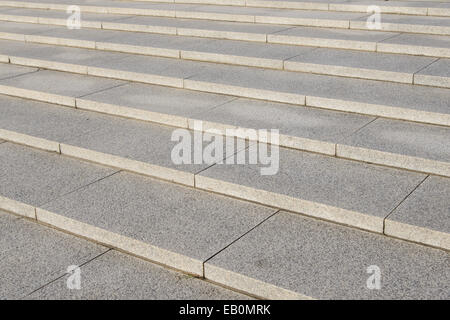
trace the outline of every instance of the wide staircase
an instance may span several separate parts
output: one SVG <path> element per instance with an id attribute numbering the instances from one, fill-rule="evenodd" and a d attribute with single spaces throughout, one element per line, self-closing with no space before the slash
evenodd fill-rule
<path id="1" fill-rule="evenodd" d="M 409 299 L 450 299 L 450 1 L 242 0 L 127 0 L 22 0 L 0 2 L 0 209 L 105 245 L 258 298 L 273 299 Z M 232 153 L 226 152 L 219 161 L 176 164 L 173 160 L 174 131 L 207 137 L 229 129 L 244 133 L 256 129 L 279 129 L 278 143 L 265 136 L 236 135 Z M 248 153 L 255 146 L 273 151 L 279 146 L 279 165 L 275 174 L 263 175 L 268 163 L 237 164 L 234 159 L 250 157 Z M 80 29 L 67 27 L 68 19 L 75 17 L 80 9 Z M 379 11 L 380 22 L 373 27 L 372 18 Z M 212 142 L 204 139 L 203 149 Z"/>

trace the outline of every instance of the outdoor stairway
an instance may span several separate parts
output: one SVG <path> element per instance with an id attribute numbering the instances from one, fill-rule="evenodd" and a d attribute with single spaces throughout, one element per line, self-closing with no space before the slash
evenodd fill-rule
<path id="1" fill-rule="evenodd" d="M 368 299 L 381 298 L 450 298 L 450 58 L 450 3 L 429 1 L 314 1 L 216 0 L 146 1 L 77 1 L 0 1 L 0 209 L 199 277 L 258 298 Z M 176 165 L 170 155 L 177 143 L 171 139 L 175 129 L 187 129 L 191 136 L 212 130 L 243 129 L 231 156 L 226 152 L 221 162 Z M 247 139 L 246 129 L 279 129 L 279 169 L 275 175 L 261 175 L 267 164 L 223 164 L 228 158 L 236 159 L 267 140 L 261 137 Z M 66 29 L 67 5 L 81 5 L 81 30 Z M 382 30 L 366 30 L 369 5 L 380 5 Z M 370 291 L 366 286 L 369 265 L 381 268 L 382 289 Z"/>

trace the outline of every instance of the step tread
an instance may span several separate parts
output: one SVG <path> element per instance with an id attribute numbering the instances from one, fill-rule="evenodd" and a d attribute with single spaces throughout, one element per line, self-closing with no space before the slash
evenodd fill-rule
<path id="1" fill-rule="evenodd" d="M 0 211 L 0 227 L 2 231 L 0 235 L 0 269 L 3 275 L 0 295 L 1 299 L 20 299 L 66 273 L 68 266 L 73 265 L 81 265 L 107 251 L 105 247 L 87 241 L 34 223 Z"/>
<path id="2" fill-rule="evenodd" d="M 144 257 L 199 276 L 203 275 L 203 262 L 273 214 L 276 210 L 247 202 L 163 182 L 125 172 L 120 172 L 112 175 L 111 169 L 100 167 L 65 157 L 16 145 L 5 143 L 0 146 L 2 162 L 9 167 L 22 168 L 22 175 L 28 178 L 21 181 L 15 181 L 14 188 L 31 189 L 28 194 L 29 199 L 40 197 L 43 189 L 56 189 L 60 192 L 48 197 L 46 203 L 34 202 L 37 207 L 37 220 L 72 233 L 87 232 L 79 235 L 126 251 L 131 248 Z M 86 174 L 93 171 L 99 172 L 94 180 L 86 180 L 80 185 L 72 185 L 69 191 L 66 185 L 73 177 L 72 171 L 76 172 L 82 167 Z M 6 184 L 18 176 L 17 170 L 8 170 L 2 177 L 2 186 Z M 119 241 L 110 244 L 111 236 L 98 229 L 92 230 L 89 226 L 101 229 L 120 236 Z M 22 200 L 8 189 L 0 194 L 17 201 Z M 32 164 L 33 170 L 27 168 L 27 163 Z M 35 188 L 29 187 L 31 180 Z M 40 161 L 33 161 L 37 157 Z M 83 224 L 79 230 L 79 223 Z M 27 200 L 30 205 L 32 200 Z"/>
<path id="3" fill-rule="evenodd" d="M 196 176 L 196 186 L 215 192 L 230 194 L 245 194 L 252 200 L 262 203 L 276 202 L 283 209 L 298 212 L 341 223 L 379 232 L 383 229 L 383 220 L 426 176 L 421 174 L 373 166 L 351 161 L 288 149 L 279 148 L 279 169 L 275 175 L 262 176 L 259 169 L 265 165 L 233 165 L 217 164 L 207 169 Z M 320 204 L 324 206 L 319 211 L 315 204 Z"/>
<path id="4" fill-rule="evenodd" d="M 51 283 L 28 296 L 27 299 L 47 300 L 52 299 L 64 300 L 71 299 L 95 300 L 100 299 L 138 299 L 147 300 L 151 299 L 160 300 L 172 299 L 191 300 L 208 300 L 212 299 L 229 300 L 246 300 L 251 298 L 247 296 L 183 274 L 166 269 L 151 263 L 114 250 L 112 250 L 81 267 L 82 276 L 85 280 L 80 290 L 67 290 L 68 275 Z"/>
<path id="5" fill-rule="evenodd" d="M 43 205 L 63 195 L 79 188 L 83 186 L 94 182 L 117 171 L 112 169 L 86 163 L 76 160 L 68 158 L 62 161 L 60 156 L 42 151 L 36 151 L 32 149 L 14 145 L 10 143 L 4 143 L 0 144 L 2 163 L 2 171 L 0 193 L 3 196 L 28 205 L 37 206 Z"/>
<path id="6" fill-rule="evenodd" d="M 445 289 L 450 284 L 449 257 L 448 253 L 405 243 L 360 231 L 349 232 L 345 227 L 336 226 L 323 222 L 301 218 L 281 211 L 275 215 L 214 257 L 205 264 L 205 278 L 241 289 L 251 287 L 255 289 L 255 294 L 272 293 L 275 299 L 277 292 L 272 292 L 270 286 L 276 286 L 308 296 L 320 299 L 419 299 L 431 296 L 437 299 L 449 299 L 449 292 Z M 381 272 L 381 290 L 368 290 L 366 283 L 373 272 L 367 273 L 367 267 L 377 265 Z"/>

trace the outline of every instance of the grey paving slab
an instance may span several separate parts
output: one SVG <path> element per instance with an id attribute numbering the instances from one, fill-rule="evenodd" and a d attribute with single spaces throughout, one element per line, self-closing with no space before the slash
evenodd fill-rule
<path id="1" fill-rule="evenodd" d="M 136 17 L 128 18 L 119 22 L 122 23 L 154 25 L 168 26 L 182 28 L 202 29 L 207 30 L 229 31 L 234 32 L 257 33 L 263 34 L 277 32 L 288 28 L 285 26 L 281 26 L 247 23 L 226 22 L 214 21 L 209 21 L 195 20 L 191 19 L 151 17 L 138 16 Z"/>
<path id="2" fill-rule="evenodd" d="M 67 218 L 117 234 L 172 253 L 186 257 L 197 262 L 196 267 L 186 266 L 188 272 L 194 269 L 196 275 L 201 262 L 206 260 L 257 225 L 277 210 L 164 182 L 128 173 L 121 172 L 59 199 L 43 207 L 44 209 Z M 126 240 L 113 244 L 119 247 L 126 244 Z M 102 232 L 96 232 L 97 240 L 101 242 Z M 161 258 L 155 261 L 165 264 L 163 254 Z M 184 269 L 183 264 L 174 266 L 180 269 Z M 70 229 L 72 225 L 70 223 L 65 226 Z"/>
<path id="3" fill-rule="evenodd" d="M 38 206 L 46 203 L 66 193 L 70 192 L 111 174 L 115 171 L 114 170 L 62 157 L 58 155 L 21 146 L 9 143 L 4 143 L 0 145 L 0 156 L 2 164 L 0 177 L 1 181 L 0 186 L 0 194 L 4 197 L 31 205 Z"/>
<path id="4" fill-rule="evenodd" d="M 0 120 L 0 128 L 11 131 L 57 142 L 64 142 L 71 138 L 80 136 L 100 129 L 105 126 L 111 121 L 111 117 L 95 113 L 70 108 L 66 108 L 52 104 L 28 100 L 14 97 L 0 96 L 0 108 L 2 116 Z"/>
<path id="5" fill-rule="evenodd" d="M 290 46 L 271 44 L 263 44 L 255 42 L 248 42 L 228 40 L 217 40 L 198 46 L 199 47 L 184 50 L 192 50 L 216 54 L 230 55 L 268 59 L 284 60 L 295 56 L 304 54 L 313 50 L 313 48 L 306 47 Z M 240 58 L 236 58 L 237 63 Z"/>
<path id="6" fill-rule="evenodd" d="M 443 248 L 450 249 L 450 201 L 449 197 L 450 189 L 450 179 L 441 177 L 430 176 L 387 218 L 387 233 L 396 236 L 405 237 L 405 234 L 410 233 L 408 238 L 413 241 L 423 240 L 418 238 L 414 238 L 414 231 L 410 232 L 415 228 L 420 229 L 430 229 L 441 234 L 430 235 L 427 243 L 433 245 L 437 245 L 441 243 Z M 402 228 L 395 225 L 391 227 L 391 223 L 398 223 L 411 226 L 406 232 L 402 234 Z"/>
<path id="7" fill-rule="evenodd" d="M 2 280 L 0 284 L 0 299 L 19 299 L 27 295 L 63 275 L 67 272 L 67 268 L 72 265 L 80 265 L 89 261 L 107 250 L 107 248 L 101 246 L 23 219 L 18 219 L 14 216 L 1 214 L 0 219 L 1 232 L 0 237 L 0 270 L 2 274 Z"/>
<path id="8" fill-rule="evenodd" d="M 90 29 L 86 28 L 76 29 L 70 29 L 63 27 L 56 26 L 51 30 L 40 33 L 41 36 L 58 37 L 72 39 L 76 39 L 92 41 L 103 41 L 115 37 L 117 33 L 115 31 L 103 30 Z"/>
<path id="9" fill-rule="evenodd" d="M 39 34 L 45 32 L 51 31 L 56 27 L 52 26 L 42 25 L 36 24 L 22 23 L 12 22 L 8 22 L 2 21 L 0 24 L 0 32 L 18 33 L 29 34 Z"/>
<path id="10" fill-rule="evenodd" d="M 281 93 L 289 93 L 306 96 L 349 101 L 364 104 L 380 105 L 448 114 L 449 110 L 447 102 L 450 98 L 450 90 L 438 88 L 430 88 L 405 84 L 387 83 L 378 81 L 299 73 L 290 73 L 274 70 L 264 70 L 245 67 L 216 65 L 204 69 L 197 75 L 191 76 L 185 84 L 192 80 L 196 81 L 211 82 L 228 85 L 274 91 Z M 361 109 L 361 113 L 368 112 Z M 311 106 L 317 106 L 312 102 Z"/>
<path id="11" fill-rule="evenodd" d="M 205 277 L 216 281 L 236 285 L 239 289 L 249 288 L 262 297 L 273 292 L 271 286 L 279 287 L 318 299 L 448 299 L 450 295 L 448 290 L 450 283 L 449 254 L 443 251 L 424 247 L 378 235 L 330 224 L 282 212 L 272 217 L 216 256 L 205 264 Z M 380 289 L 369 290 L 367 286 L 375 272 L 369 266 L 378 266 L 380 273 Z M 236 273 L 243 276 L 237 278 Z M 255 281 L 262 281 L 265 285 Z"/>
<path id="12" fill-rule="evenodd" d="M 54 71 L 43 70 L 40 71 L 1 81 L 0 85 L 11 86 L 22 89 L 40 91 L 48 93 L 73 97 L 79 97 L 84 95 L 116 86 L 124 83 L 123 81 L 107 79 L 103 78 L 91 77 Z"/>
<path id="13" fill-rule="evenodd" d="M 268 37 L 269 42 L 289 42 L 293 42 L 297 44 L 301 44 L 303 40 L 297 38 L 310 38 L 329 39 L 330 43 L 335 40 L 339 40 L 365 42 L 373 43 L 393 37 L 397 33 L 376 31 L 342 30 L 330 28 L 297 27 L 293 28 L 290 28 L 286 30 L 274 33 Z"/>
<path id="14" fill-rule="evenodd" d="M 187 50 L 192 49 L 210 42 L 213 40 L 207 39 L 198 38 L 190 37 L 185 37 L 170 35 L 164 35 L 144 33 L 130 32 L 125 32 L 117 31 L 114 36 L 108 39 L 107 43 L 114 43 L 132 45 L 136 46 L 157 47 L 173 49 L 177 49 L 178 50 L 183 49 Z"/>
<path id="15" fill-rule="evenodd" d="M 414 73 L 422 69 L 437 59 L 433 58 L 392 54 L 387 54 L 371 52 L 319 48 L 317 49 L 294 57 L 285 62 L 285 68 L 291 67 L 295 69 L 296 63 L 321 65 L 321 68 L 327 69 L 326 65 L 330 67 L 336 66 L 344 68 L 353 68 L 369 70 L 370 74 L 366 76 L 361 73 L 360 77 L 364 78 L 372 76 L 375 77 L 382 71 L 402 74 L 412 84 L 412 77 Z M 357 70 L 341 69 L 342 72 L 350 72 L 355 71 L 355 76 Z M 395 75 L 390 75 L 390 79 L 393 79 Z M 303 71 L 302 70 L 300 64 L 299 71 Z M 389 74 L 386 74 L 388 79 L 389 81 Z"/>
<path id="16" fill-rule="evenodd" d="M 336 143 L 374 119 L 373 117 L 359 115 L 325 110 L 314 109 L 305 107 L 251 100 L 241 98 L 219 106 L 211 110 L 209 110 L 195 116 L 196 119 L 208 121 L 247 128 L 262 129 L 278 129 L 280 134 L 311 139 L 321 140 Z"/>
<path id="17" fill-rule="evenodd" d="M 18 9 L 10 10 L 4 13 L 4 14 L 21 16 L 45 18 L 62 19 L 66 20 L 70 16 L 64 11 L 52 10 L 38 9 L 34 9 L 20 8 Z M 87 21 L 91 22 L 100 21 L 119 21 L 126 18 L 131 17 L 131 16 L 117 14 L 117 15 L 112 14 L 92 13 L 86 12 L 82 12 L 82 21 Z"/>
<path id="18" fill-rule="evenodd" d="M 401 34 L 394 37 L 383 40 L 381 42 L 379 45 L 384 44 L 394 44 L 412 46 L 418 46 L 440 48 L 449 48 L 450 38 L 449 36 L 430 35 L 410 34 Z"/>
<path id="19" fill-rule="evenodd" d="M 416 26 L 410 31 L 412 32 L 416 31 L 421 33 L 421 29 L 429 32 L 434 29 L 428 27 L 435 26 L 439 27 L 443 30 L 450 28 L 450 22 L 448 18 L 444 17 L 429 17 L 405 15 L 391 14 L 383 14 L 381 22 L 383 24 L 389 24 L 412 25 Z M 366 21 L 368 17 L 364 17 L 355 20 Z"/>
<path id="20" fill-rule="evenodd" d="M 233 97 L 185 90 L 144 84 L 131 83 L 126 85 L 85 96 L 83 100 L 116 105 L 150 111 L 185 117 L 190 117 L 199 113 L 203 113 L 212 108 L 225 103 L 236 98 Z"/>
<path id="21" fill-rule="evenodd" d="M 172 158 L 172 151 L 179 141 L 172 141 L 172 135 L 176 129 L 170 127 L 147 123 L 142 121 L 110 117 L 110 121 L 102 126 L 100 130 L 88 133 L 84 135 L 75 137 L 67 140 L 66 143 L 70 145 L 124 158 L 149 164 L 175 169 L 183 172 L 196 173 L 203 170 L 212 164 L 206 163 L 194 164 L 193 132 L 188 131 L 192 139 L 190 156 L 192 161 L 186 164 L 175 164 Z M 207 145 L 206 141 L 203 145 Z"/>
<path id="22" fill-rule="evenodd" d="M 89 262 L 81 267 L 81 290 L 68 290 L 66 284 L 68 276 L 54 282 L 44 287 L 27 297 L 27 299 L 49 300 L 70 299 L 94 300 L 101 299 L 145 299 L 172 300 L 176 299 L 185 300 L 212 300 L 216 299 L 231 300 L 247 300 L 249 297 L 184 274 L 172 271 L 146 261 L 115 251 L 109 252 Z"/>
<path id="23" fill-rule="evenodd" d="M 445 127 L 420 124 L 380 118 L 371 123 L 351 136 L 341 141 L 345 144 L 358 147 L 371 149 L 399 154 L 403 154 L 408 156 L 424 158 L 444 162 L 450 162 L 450 147 L 448 143 L 450 140 L 450 129 Z"/>
<path id="24" fill-rule="evenodd" d="M 401 34 L 401 35 L 382 41 L 377 44 L 377 51 L 381 52 L 402 53 L 417 55 L 421 55 L 450 58 L 450 37 L 448 36 L 409 34 Z"/>
<path id="25" fill-rule="evenodd" d="M 28 43 L 4 40 L 0 40 L 1 47 L 0 52 L 1 53 L 6 55 L 28 59 L 33 59 L 49 61 L 49 62 L 71 64 L 86 66 L 102 66 L 106 60 L 110 63 L 114 61 L 128 57 L 126 54 L 92 50 L 77 48 L 56 46 L 54 45 Z M 20 63 L 26 64 L 28 60 L 21 59 Z M 13 58 L 11 63 L 15 63 Z"/>
<path id="26" fill-rule="evenodd" d="M 0 66 L 0 79 L 5 79 L 10 78 L 24 74 L 31 73 L 37 71 L 37 69 L 35 68 L 18 66 L 7 64 L 1 63 Z"/>
<path id="27" fill-rule="evenodd" d="M 115 61 L 103 61 L 100 67 L 113 69 L 111 76 L 115 76 L 117 70 L 142 74 L 137 76 L 131 76 L 130 80 L 146 82 L 148 81 L 144 74 L 150 75 L 150 81 L 153 81 L 151 75 L 158 75 L 177 79 L 169 80 L 169 85 L 177 86 L 181 87 L 181 79 L 187 78 L 200 73 L 207 67 L 215 65 L 207 62 L 202 64 L 198 62 L 176 59 L 157 57 L 134 55 L 123 59 L 119 59 Z"/>
<path id="28" fill-rule="evenodd" d="M 215 165 L 197 175 L 196 182 L 196 187 L 239 197 L 265 204 L 271 203 L 275 206 L 284 209 L 370 230 L 379 232 L 384 218 L 424 179 L 425 175 L 350 161 L 327 156 L 280 148 L 279 152 L 278 171 L 271 175 L 261 175 L 260 168 L 269 165 L 253 164 L 239 165 L 221 164 Z M 270 166 L 277 166 L 273 161 Z M 249 152 L 245 150 L 239 153 Z"/>
<path id="29" fill-rule="evenodd" d="M 440 59 L 430 65 L 426 68 L 415 74 L 415 83 L 423 84 L 427 85 L 445 87 L 450 88 L 450 59 Z"/>

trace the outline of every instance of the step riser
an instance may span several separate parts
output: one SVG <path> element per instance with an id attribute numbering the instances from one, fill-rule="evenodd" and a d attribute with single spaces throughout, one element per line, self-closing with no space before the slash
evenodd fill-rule
<path id="1" fill-rule="evenodd" d="M 133 15 L 163 17 L 220 21 L 254 23 L 300 26 L 323 27 L 327 27 L 343 29 L 368 30 L 365 21 L 338 20 L 326 19 L 315 19 L 268 16 L 246 15 L 239 15 L 223 13 L 182 11 L 174 10 L 162 10 L 144 9 L 103 7 L 87 6 L 79 6 L 83 12 L 92 13 Z M 381 31 L 388 31 L 397 32 L 418 33 L 440 35 L 450 35 L 450 27 L 440 26 L 432 26 L 412 25 L 396 23 L 387 23 L 381 22 Z M 25 8 L 34 9 L 67 10 L 67 5 L 63 9 L 59 4 L 55 7 L 52 5 L 39 4 L 35 6 L 32 2 L 31 4 L 26 4 Z M 23 7 L 20 2 L 18 5 L 14 5 L 14 7 Z M 83 26 L 95 25 L 89 22 Z M 43 18 L 45 20 L 52 21 L 52 18 Z M 30 19 L 26 21 L 21 22 L 30 22 L 34 19 Z"/>

